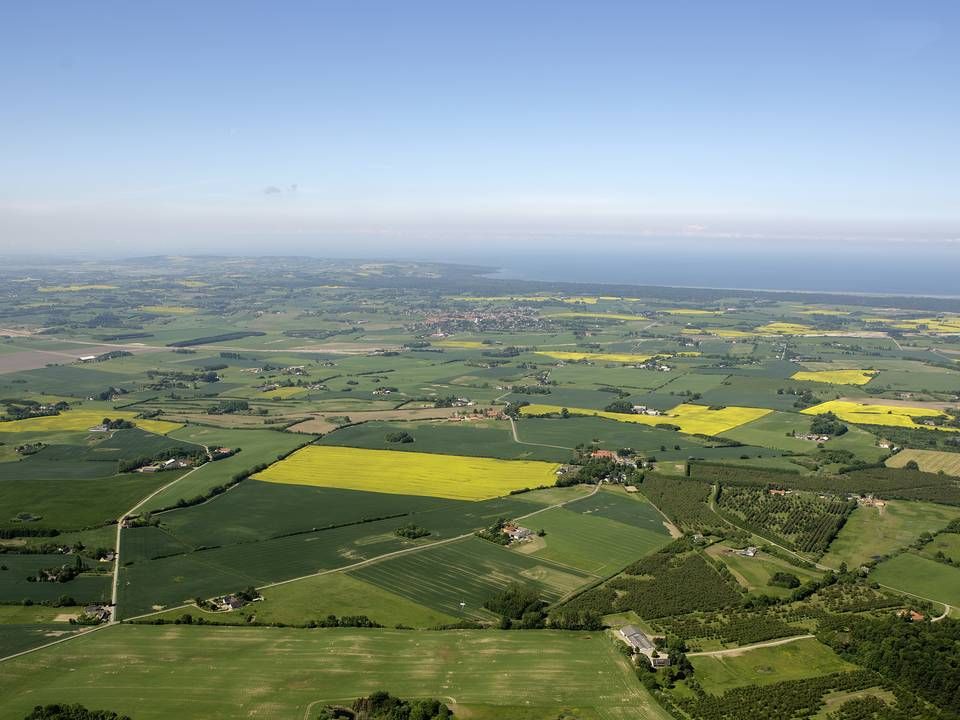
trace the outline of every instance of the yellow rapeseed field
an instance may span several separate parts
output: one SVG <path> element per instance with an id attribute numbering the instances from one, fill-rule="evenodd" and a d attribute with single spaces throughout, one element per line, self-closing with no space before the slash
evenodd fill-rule
<path id="1" fill-rule="evenodd" d="M 913 418 L 922 417 L 947 416 L 941 411 L 928 408 L 862 404 L 850 401 L 833 400 L 802 410 L 803 414 L 814 415 L 832 412 L 843 421 L 853 423 L 899 427 L 927 429 L 937 429 L 956 432 L 956 428 L 930 426 L 915 422 Z"/>
<path id="2" fill-rule="evenodd" d="M 557 464 L 537 461 L 508 460 L 452 455 L 328 446 L 307 446 L 256 475 L 256 479 L 269 482 L 337 488 L 382 493 L 425 496 L 474 501 L 506 495 L 512 490 L 555 484 Z"/>
<path id="3" fill-rule="evenodd" d="M 594 353 L 563 351 L 536 351 L 535 354 L 547 356 L 555 359 L 575 361 L 584 359 L 602 361 L 629 363 L 643 363 L 655 356 L 651 355 L 626 353 Z"/>
<path id="4" fill-rule="evenodd" d="M 960 333 L 960 317 L 947 317 L 938 318 L 922 318 L 897 322 L 893 326 L 899 329 L 912 330 L 937 334 L 945 334 Z"/>
<path id="5" fill-rule="evenodd" d="M 128 420 L 145 431 L 164 435 L 183 426 L 182 424 L 167 421 L 150 419 L 136 419 L 136 412 L 109 410 L 101 411 L 79 410 L 69 410 L 58 415 L 32 418 L 0 423 L 0 432 L 22 433 L 31 432 L 84 431 L 100 424 L 105 417 Z"/>
<path id="6" fill-rule="evenodd" d="M 472 349 L 485 348 L 490 346 L 480 341 L 462 340 L 442 340 L 435 343 L 435 345 L 442 347 Z"/>
<path id="7" fill-rule="evenodd" d="M 682 433 L 693 434 L 717 435 L 758 419 L 772 412 L 768 409 L 733 406 L 728 406 L 714 411 L 705 405 L 681 404 L 667 411 L 665 415 L 655 416 L 636 414 L 619 413 L 582 408 L 567 407 L 568 412 L 575 415 L 596 416 L 623 422 L 653 426 L 664 423 L 679 426 Z M 562 407 L 553 405 L 532 404 L 521 408 L 520 412 L 525 415 L 547 415 L 561 412 Z"/>
<path id="8" fill-rule="evenodd" d="M 803 334 L 812 330 L 811 327 L 803 324 L 782 322 L 772 322 L 754 329 L 756 333 L 767 334 L 784 334 L 788 335 Z"/>
<path id="9" fill-rule="evenodd" d="M 839 369 L 835 370 L 809 371 L 798 371 L 791 376 L 793 380 L 808 381 L 841 385 L 863 385 L 867 383 L 876 375 L 878 371 L 853 369 Z"/>

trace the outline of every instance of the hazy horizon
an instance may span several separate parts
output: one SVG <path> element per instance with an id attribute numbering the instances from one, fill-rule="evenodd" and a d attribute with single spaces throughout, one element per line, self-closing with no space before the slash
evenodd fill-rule
<path id="1" fill-rule="evenodd" d="M 750 241 L 760 250 L 800 243 L 913 243 L 915 253 L 960 240 L 958 63 L 960 10 L 954 3 L 822 2 L 790 7 L 754 2 L 652 6 L 613 1 L 598 4 L 490 3 L 475 7 L 432 2 L 292 3 L 282 15 L 249 3 L 151 6 L 106 1 L 73 5 L 9 4 L 0 13 L 1 90 L 8 101 L 0 122 L 5 172 L 0 177 L 0 252 L 256 252 L 329 254 L 345 247 L 364 254 L 440 255 L 477 243 L 490 255 L 515 250 L 628 249 L 662 238 L 698 239 L 715 247 Z"/>

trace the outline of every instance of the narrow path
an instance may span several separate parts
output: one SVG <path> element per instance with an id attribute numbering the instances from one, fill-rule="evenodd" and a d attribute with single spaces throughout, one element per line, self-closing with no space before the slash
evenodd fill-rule
<path id="1" fill-rule="evenodd" d="M 738 655 L 756 649 L 778 646 L 791 643 L 805 639 L 814 638 L 813 634 L 804 634 L 780 639 L 745 645 L 735 648 L 731 648 L 712 651 L 686 653 L 688 657 L 702 657 L 713 656 Z"/>
<path id="2" fill-rule="evenodd" d="M 205 466 L 201 465 L 187 472 L 170 482 L 162 486 L 145 497 L 124 513 L 117 520 L 117 525 L 115 546 L 114 570 L 112 584 L 111 600 L 112 610 L 110 623 L 116 623 L 116 608 L 118 596 L 118 581 L 121 564 L 121 537 L 124 518 L 133 514 L 146 503 L 162 492 L 166 490 Z M 204 446 L 208 453 L 209 449 Z"/>

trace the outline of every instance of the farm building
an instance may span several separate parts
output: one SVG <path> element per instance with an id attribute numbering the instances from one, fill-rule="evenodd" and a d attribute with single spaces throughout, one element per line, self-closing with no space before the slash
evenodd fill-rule
<path id="1" fill-rule="evenodd" d="M 653 668 L 669 666 L 669 660 L 666 656 L 662 656 L 658 654 L 652 641 L 643 632 L 633 625 L 626 625 L 618 631 L 624 641 L 637 653 L 645 656 Z"/>
<path id="2" fill-rule="evenodd" d="M 503 526 L 503 532 L 508 535 L 511 541 L 517 542 L 518 541 L 522 541 L 532 536 L 532 532 L 530 529 L 510 523 Z"/>
<path id="3" fill-rule="evenodd" d="M 755 557 L 759 549 L 753 546 L 748 547 L 736 551 L 736 554 L 741 556 L 750 558 Z"/>
<path id="4" fill-rule="evenodd" d="M 653 651 L 654 645 L 646 635 L 636 627 L 632 625 L 626 625 L 619 630 L 620 635 L 634 650 L 645 653 Z"/>

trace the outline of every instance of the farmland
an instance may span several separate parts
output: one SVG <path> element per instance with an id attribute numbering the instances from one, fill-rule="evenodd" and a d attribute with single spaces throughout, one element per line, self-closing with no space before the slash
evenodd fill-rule
<path id="1" fill-rule="evenodd" d="M 791 379 L 802 381 L 808 381 L 839 385 L 864 385 L 870 382 L 875 375 L 876 371 L 849 369 L 837 370 L 798 371 L 792 375 Z"/>
<path id="2" fill-rule="evenodd" d="M 309 447 L 299 451 L 290 457 L 260 473 L 257 478 L 269 482 L 295 484 L 410 495 L 425 495 L 450 499 L 479 500 L 507 494 L 512 490 L 553 484 L 556 465 L 533 461 L 509 461 L 461 456 L 440 456 L 427 454 L 331 447 Z"/>
<path id="3" fill-rule="evenodd" d="M 587 360 L 626 363 L 643 363 L 652 357 L 647 355 L 624 353 L 587 353 L 564 351 L 537 351 L 536 354 L 541 355 L 555 359 L 569 361 L 580 361 Z"/>
<path id="4" fill-rule="evenodd" d="M 902 468 L 912 461 L 918 464 L 919 469 L 925 472 L 936 473 L 942 472 L 955 477 L 960 476 L 960 453 L 953 453 L 914 449 L 905 449 L 886 460 L 887 467 Z"/>
<path id="5" fill-rule="evenodd" d="M 5 664 L 0 681 L 0 716 L 23 717 L 37 702 L 80 702 L 89 707 L 109 706 L 142 720 L 177 717 L 193 720 L 212 720 L 225 714 L 301 718 L 312 703 L 350 699 L 386 687 L 402 696 L 444 696 L 476 717 L 492 720 L 518 707 L 537 707 L 539 718 L 554 717 L 564 706 L 618 712 L 620 718 L 669 718 L 636 682 L 631 668 L 601 633 L 588 638 L 578 633 L 531 634 L 470 632 L 422 633 L 376 630 L 319 630 L 307 632 L 287 629 L 213 628 L 124 626 L 108 629 Z M 519 686 L 510 679 L 519 672 L 532 673 L 530 685 Z M 197 673 L 197 668 L 215 666 L 221 671 Z M 110 658 L 127 657 L 122 666 L 115 666 Z M 545 657 L 542 649 L 545 639 L 552 651 Z M 158 644 L 169 650 L 161 655 L 154 651 Z M 61 672 L 62 667 L 75 667 L 68 676 Z M 394 658 L 392 664 L 383 664 L 382 657 Z M 155 680 L 161 673 L 167 679 L 161 684 Z"/>
<path id="6" fill-rule="evenodd" d="M 960 607 L 960 569 L 927 558 L 910 552 L 905 552 L 878 565 L 871 575 L 871 579 L 884 585 L 911 593 L 930 600 L 955 607 Z"/>
<path id="7" fill-rule="evenodd" d="M 594 416 L 629 423 L 634 423 L 652 426 L 663 425 L 677 425 L 683 433 L 714 435 L 731 430 L 739 426 L 760 418 L 771 411 L 765 409 L 744 407 L 725 407 L 721 409 L 714 409 L 704 406 L 681 404 L 658 416 L 632 414 L 592 410 L 584 408 L 566 408 L 569 414 Z M 564 408 L 550 405 L 532 404 L 520 409 L 524 415 L 541 415 L 560 414 Z"/>
<path id="8" fill-rule="evenodd" d="M 778 713 L 798 718 L 826 694 L 835 709 L 888 681 L 848 663 L 847 650 L 807 640 L 743 649 L 840 624 L 880 623 L 906 607 L 937 618 L 944 602 L 957 607 L 958 537 L 942 530 L 959 517 L 960 352 L 942 331 L 960 312 L 951 299 L 842 297 L 693 289 L 536 286 L 491 278 L 464 266 L 272 259 L 190 259 L 158 259 L 151 280 L 123 265 L 25 270 L 8 282 L 0 353 L 0 653 L 35 652 L 0 663 L 0 716 L 17 717 L 33 701 L 74 701 L 148 717 L 316 717 L 324 700 L 345 700 L 373 690 L 448 698 L 463 720 L 618 720 L 673 716 L 694 720 L 731 720 L 776 683 Z M 687 646 L 692 676 L 674 644 L 671 667 L 647 672 L 640 657 L 627 658 L 618 630 L 626 623 Z M 114 601 L 113 614 L 87 636 L 68 621 Z M 877 695 L 909 716 L 916 680 L 895 694 Z"/>
<path id="9" fill-rule="evenodd" d="M 816 677 L 838 672 L 855 670 L 855 666 L 840 659 L 826 646 L 811 638 L 773 647 L 752 649 L 720 655 L 696 657 L 692 659 L 696 673 L 705 690 L 715 695 L 730 689 L 747 685 L 768 685 L 784 681 Z"/>
<path id="10" fill-rule="evenodd" d="M 836 400 L 822 403 L 813 407 L 802 410 L 804 414 L 812 415 L 833 413 L 842 420 L 853 423 L 919 429 L 931 429 L 956 432 L 958 428 L 924 425 L 916 422 L 914 418 L 933 417 L 943 418 L 947 415 L 940 410 L 894 405 L 864 404 L 853 402 Z"/>

